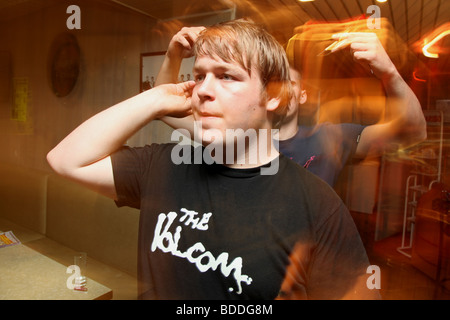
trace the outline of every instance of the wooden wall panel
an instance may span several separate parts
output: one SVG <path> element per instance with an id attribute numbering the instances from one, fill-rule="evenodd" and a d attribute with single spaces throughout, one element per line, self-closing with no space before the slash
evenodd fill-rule
<path id="1" fill-rule="evenodd" d="M 8 51 L 11 55 L 11 80 L 18 77 L 28 79 L 29 95 L 28 112 L 30 116 L 25 124 L 10 118 L 11 101 L 0 101 L 0 146 L 1 154 L 0 161 L 42 170 L 50 171 L 45 155 L 71 131 L 85 120 L 100 111 L 116 103 L 139 93 L 140 57 L 141 52 L 162 49 L 152 47 L 151 29 L 156 23 L 148 17 L 99 2 L 89 1 L 78 1 L 81 11 L 81 30 L 67 30 L 66 21 L 69 16 L 66 11 L 70 1 L 61 1 L 56 5 L 48 7 L 0 24 L 0 51 Z M 79 78 L 72 92 L 65 97 L 59 98 L 54 95 L 48 80 L 48 53 L 53 39 L 62 32 L 70 32 L 75 35 L 81 50 L 81 65 Z M 169 130 L 164 126 L 157 127 L 156 132 Z M 152 136 L 146 136 L 145 143 L 152 142 Z"/>

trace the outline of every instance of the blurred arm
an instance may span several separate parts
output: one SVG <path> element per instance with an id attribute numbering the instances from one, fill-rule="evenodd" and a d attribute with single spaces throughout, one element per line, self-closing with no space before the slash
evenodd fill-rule
<path id="1" fill-rule="evenodd" d="M 402 78 L 389 57 L 375 33 L 349 33 L 345 34 L 334 35 L 345 43 L 332 51 L 337 51 L 349 46 L 354 59 L 369 71 L 373 73 L 382 83 L 386 94 L 386 118 L 384 122 L 369 126 L 363 131 L 360 140 L 356 153 L 359 156 L 376 156 L 382 154 L 385 150 L 392 149 L 404 148 L 422 141 L 426 138 L 426 123 L 420 103 L 412 90 Z"/>

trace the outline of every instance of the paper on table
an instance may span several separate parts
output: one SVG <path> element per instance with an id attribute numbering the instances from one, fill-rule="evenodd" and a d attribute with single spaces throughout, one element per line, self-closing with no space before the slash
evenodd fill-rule
<path id="1" fill-rule="evenodd" d="M 7 232 L 0 232 L 0 248 L 6 247 L 22 243 L 16 237 L 11 230 Z"/>

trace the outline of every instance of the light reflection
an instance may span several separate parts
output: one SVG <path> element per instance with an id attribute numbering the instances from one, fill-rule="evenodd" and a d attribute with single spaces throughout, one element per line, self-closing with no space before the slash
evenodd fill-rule
<path id="1" fill-rule="evenodd" d="M 436 59 L 440 57 L 440 54 L 448 53 L 449 49 L 444 47 L 440 45 L 443 39 L 449 35 L 450 35 L 450 21 L 441 25 L 435 29 L 430 32 L 425 36 L 413 45 L 415 51 L 420 52 L 426 57 Z"/>
<path id="2" fill-rule="evenodd" d="M 431 58 L 439 58 L 439 54 L 430 52 L 429 49 L 433 46 L 439 41 L 446 36 L 450 34 L 450 30 L 446 30 L 433 39 L 428 43 L 424 45 L 422 51 L 425 56 Z"/>

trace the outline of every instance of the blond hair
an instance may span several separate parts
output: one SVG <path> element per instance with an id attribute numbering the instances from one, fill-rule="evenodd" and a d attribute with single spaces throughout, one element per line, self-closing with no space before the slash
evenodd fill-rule
<path id="1" fill-rule="evenodd" d="M 209 27 L 200 34 L 194 46 L 194 52 L 197 57 L 202 56 L 207 56 L 211 57 L 216 56 L 228 63 L 234 62 L 239 64 L 243 68 L 250 74 L 254 63 L 255 63 L 255 68 L 259 73 L 263 88 L 263 99 L 272 98 L 280 98 L 280 104 L 276 110 L 273 117 L 273 126 L 278 127 L 286 114 L 288 105 L 291 95 L 291 90 L 289 74 L 289 64 L 284 49 L 276 40 L 276 39 L 260 26 L 248 20 L 240 19 L 221 23 Z"/>

